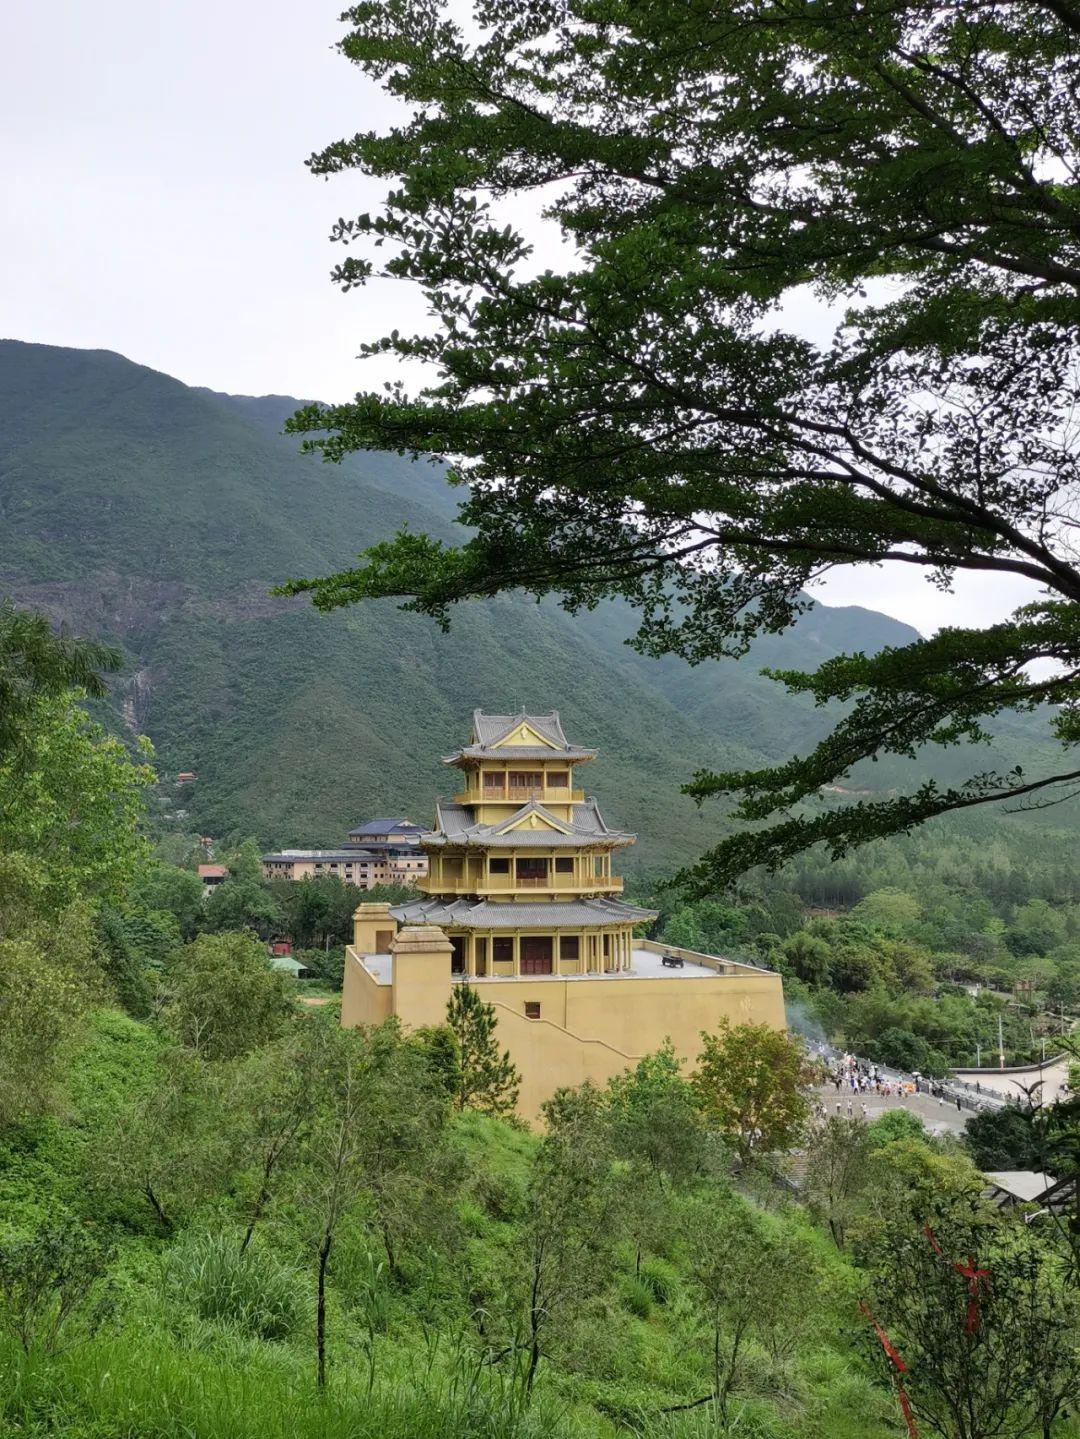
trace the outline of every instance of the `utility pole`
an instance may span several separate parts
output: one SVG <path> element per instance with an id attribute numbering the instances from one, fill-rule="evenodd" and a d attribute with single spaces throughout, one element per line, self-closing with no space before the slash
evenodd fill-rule
<path id="1" fill-rule="evenodd" d="M 977 1039 L 976 1041 L 977 1059 L 976 1068 L 981 1068 L 981 1042 Z"/>
<path id="2" fill-rule="evenodd" d="M 999 1069 L 1004 1069 L 1004 1060 L 1003 1037 L 1002 1018 L 999 1012 L 998 1019 L 998 1034 L 999 1056 Z"/>

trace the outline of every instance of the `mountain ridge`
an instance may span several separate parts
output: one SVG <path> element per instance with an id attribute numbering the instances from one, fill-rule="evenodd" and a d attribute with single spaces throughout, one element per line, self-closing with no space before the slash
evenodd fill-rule
<path id="1" fill-rule="evenodd" d="M 359 455 L 331 467 L 279 433 L 281 422 L 300 402 L 285 396 L 237 397 L 187 385 L 116 354 L 2 341 L 0 356 L 0 588 L 24 604 L 119 644 L 127 661 L 114 708 L 153 740 L 163 774 L 192 769 L 200 775 L 187 806 L 191 826 L 217 837 L 252 832 L 265 844 L 335 842 L 356 819 L 383 810 L 427 818 L 437 794 L 453 792 L 438 759 L 461 742 L 473 709 L 560 708 L 570 734 L 601 751 L 584 782 L 614 818 L 641 836 L 626 868 L 653 868 L 691 860 L 716 836 L 716 810 L 699 811 L 678 789 L 698 768 L 758 767 L 814 742 L 830 717 L 757 673 L 763 665 L 811 668 L 834 653 L 910 642 L 916 631 L 871 609 L 815 605 L 792 631 L 758 640 L 747 659 L 689 666 L 677 659 L 647 660 L 624 644 L 635 624 L 627 607 L 611 604 L 572 618 L 553 601 L 511 596 L 460 607 L 447 634 L 387 600 L 321 616 L 305 600 L 274 598 L 268 589 L 293 574 L 318 574 L 348 565 L 358 550 L 407 526 L 451 538 L 458 496 L 435 466 L 390 455 Z M 876 774 L 877 784 L 892 783 L 887 763 Z"/>

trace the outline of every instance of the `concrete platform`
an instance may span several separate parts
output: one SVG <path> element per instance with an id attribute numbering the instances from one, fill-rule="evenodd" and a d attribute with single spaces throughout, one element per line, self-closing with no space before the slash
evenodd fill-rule
<path id="1" fill-rule="evenodd" d="M 598 980 L 617 980 L 629 982 L 638 979 L 652 979 L 709 978 L 719 980 L 728 977 L 707 966 L 685 959 L 682 968 L 664 966 L 660 955 L 651 951 L 635 948 L 632 952 L 632 966 L 630 970 L 597 973 L 536 975 L 520 976 L 532 982 L 557 981 L 571 983 L 586 983 Z M 366 954 L 361 958 L 364 967 L 380 985 L 391 985 L 392 957 L 388 954 Z M 478 985 L 494 984 L 503 985 L 517 983 L 519 976 L 473 976 L 469 982 Z"/>
<path id="2" fill-rule="evenodd" d="M 948 1099 L 943 1102 L 927 1094 L 917 1093 L 902 1099 L 895 1096 L 888 1098 L 869 1091 L 854 1095 L 846 1087 L 838 1096 L 832 1083 L 816 1088 L 814 1092 L 824 1104 L 829 1117 L 837 1116 L 837 1101 L 840 1101 L 840 1116 L 849 1117 L 848 1100 L 852 1101 L 850 1117 L 861 1118 L 864 1102 L 867 1109 L 867 1120 L 872 1121 L 893 1110 L 903 1109 L 920 1119 L 931 1134 L 938 1135 L 962 1133 L 971 1114 L 967 1109 L 960 1113 Z"/>

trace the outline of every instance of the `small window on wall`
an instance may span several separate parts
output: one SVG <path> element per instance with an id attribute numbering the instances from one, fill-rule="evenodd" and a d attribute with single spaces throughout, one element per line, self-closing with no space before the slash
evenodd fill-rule
<path id="1" fill-rule="evenodd" d="M 568 788 L 570 781 L 569 772 L 563 771 L 549 771 L 547 775 L 547 783 L 549 788 Z"/>
<path id="2" fill-rule="evenodd" d="M 510 870 L 510 863 L 509 858 L 492 858 L 489 862 L 491 874 L 509 874 Z"/>
<path id="3" fill-rule="evenodd" d="M 539 1002 L 533 1001 L 526 1001 L 524 1006 L 525 1016 L 530 1019 L 539 1019 L 541 1016 L 541 1006 Z"/>
<path id="4" fill-rule="evenodd" d="M 566 857 L 557 857 L 555 861 L 555 869 L 556 873 L 573 874 L 574 863 L 572 858 Z"/>

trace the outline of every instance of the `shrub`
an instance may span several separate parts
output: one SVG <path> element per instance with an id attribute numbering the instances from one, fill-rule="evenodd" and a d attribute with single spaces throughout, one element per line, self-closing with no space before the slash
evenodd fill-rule
<path id="1" fill-rule="evenodd" d="M 677 1271 L 663 1260 L 655 1256 L 644 1256 L 641 1262 L 638 1273 L 638 1278 L 647 1289 L 653 1301 L 658 1304 L 667 1304 L 680 1287 Z"/>
<path id="2" fill-rule="evenodd" d="M 334 948 L 329 950 L 313 949 L 296 949 L 293 956 L 302 966 L 311 970 L 314 978 L 331 988 L 340 992 L 343 986 L 344 962 L 344 948 Z"/>
<path id="3" fill-rule="evenodd" d="M 287 1339 L 305 1319 L 308 1306 L 301 1274 L 264 1250 L 249 1249 L 243 1252 L 235 1235 L 225 1233 L 194 1236 L 173 1248 L 166 1265 L 166 1287 L 171 1297 L 186 1301 L 203 1320 L 233 1325 L 246 1335 L 269 1340 Z"/>
<path id="4" fill-rule="evenodd" d="M 621 1282 L 620 1291 L 623 1305 L 631 1313 L 642 1319 L 648 1318 L 652 1311 L 653 1295 L 649 1285 L 637 1276 L 628 1276 Z"/>
<path id="5" fill-rule="evenodd" d="M 524 1197 L 519 1186 L 511 1178 L 489 1172 L 477 1175 L 473 1187 L 475 1197 L 491 1218 L 500 1222 L 509 1223 L 520 1217 L 524 1206 Z"/>
<path id="6" fill-rule="evenodd" d="M 108 1299 L 102 1281 L 111 1256 L 109 1248 L 74 1225 L 42 1225 L 31 1237 L 9 1239 L 0 1245 L 0 1333 L 9 1332 L 27 1354 L 38 1348 L 47 1354 L 56 1351 L 67 1331 L 80 1329 L 85 1333 L 92 1333 L 108 1312 Z"/>

